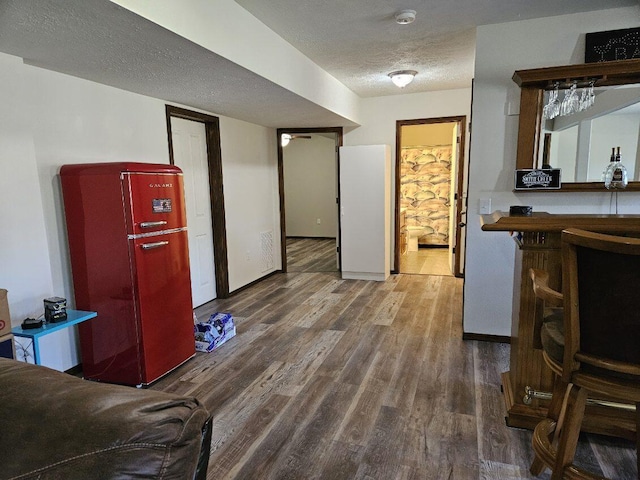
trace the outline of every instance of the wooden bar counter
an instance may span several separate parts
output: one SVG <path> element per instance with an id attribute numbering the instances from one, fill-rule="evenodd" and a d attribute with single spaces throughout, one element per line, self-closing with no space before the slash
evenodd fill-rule
<path id="1" fill-rule="evenodd" d="M 571 227 L 592 231 L 622 235 L 640 236 L 640 215 L 603 215 L 534 213 L 530 216 L 510 216 L 507 212 L 498 212 L 481 216 L 482 230 L 489 232 L 512 232 L 518 247 L 515 258 L 514 289 L 511 337 L 510 370 L 502 374 L 503 390 L 507 412 L 507 424 L 514 427 L 533 428 L 546 414 L 548 400 L 535 398 L 525 400 L 527 387 L 544 394 L 552 391 L 553 377 L 542 357 L 542 351 L 534 337 L 535 317 L 535 300 L 528 271 L 531 267 L 549 271 L 551 287 L 561 292 L 561 231 Z M 583 423 L 584 431 L 634 439 L 635 425 L 634 413 L 608 407 L 588 406 Z"/>

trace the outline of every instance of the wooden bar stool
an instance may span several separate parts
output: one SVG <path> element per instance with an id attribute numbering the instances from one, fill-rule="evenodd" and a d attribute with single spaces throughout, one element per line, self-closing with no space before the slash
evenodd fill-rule
<path id="1" fill-rule="evenodd" d="M 578 468 L 573 462 L 588 395 L 615 402 L 636 404 L 636 433 L 640 422 L 638 407 L 640 400 L 640 291 L 640 239 L 613 236 L 571 229 L 562 232 L 562 259 L 563 295 L 548 288 L 544 272 L 532 270 L 535 296 L 542 301 L 558 306 L 562 298 L 563 311 L 558 311 L 555 320 L 547 315 L 540 328 L 544 360 L 557 375 L 547 417 L 536 426 L 532 441 L 535 458 L 530 472 L 537 476 L 547 467 L 552 469 L 552 480 L 567 479 L 602 479 L 602 477 Z"/>
<path id="2" fill-rule="evenodd" d="M 562 378 L 562 366 L 564 351 L 563 295 L 548 286 L 549 275 L 546 271 L 538 269 L 530 269 L 529 273 L 533 284 L 533 291 L 536 298 L 536 323 L 535 327 L 537 344 L 533 346 L 542 349 L 543 358 L 546 364 L 554 374 L 554 384 L 551 401 L 547 413 L 546 419 L 538 424 L 537 433 L 533 438 L 536 456 L 530 470 L 532 474 L 539 475 L 546 467 L 555 464 L 550 448 L 557 443 L 557 435 L 562 427 L 558 423 L 562 420 L 562 409 L 568 385 Z"/>

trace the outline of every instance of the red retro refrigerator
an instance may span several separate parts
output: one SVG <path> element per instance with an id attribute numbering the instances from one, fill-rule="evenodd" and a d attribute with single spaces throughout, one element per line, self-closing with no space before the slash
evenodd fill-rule
<path id="1" fill-rule="evenodd" d="M 73 280 L 76 309 L 97 311 L 98 317 L 79 325 L 83 372 L 85 378 L 129 385 L 145 385 L 151 383 L 193 356 L 195 350 L 186 221 L 182 171 L 176 166 L 138 163 L 65 164 L 60 171 Z"/>

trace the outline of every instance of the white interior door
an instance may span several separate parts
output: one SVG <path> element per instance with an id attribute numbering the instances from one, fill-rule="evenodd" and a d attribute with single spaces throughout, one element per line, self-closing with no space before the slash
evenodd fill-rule
<path id="1" fill-rule="evenodd" d="M 189 251 L 193 306 L 196 307 L 216 298 L 216 294 L 211 207 L 209 184 L 209 173 L 207 155 L 206 129 L 203 123 L 171 117 L 171 123 L 174 163 L 183 170 L 187 219 Z"/>

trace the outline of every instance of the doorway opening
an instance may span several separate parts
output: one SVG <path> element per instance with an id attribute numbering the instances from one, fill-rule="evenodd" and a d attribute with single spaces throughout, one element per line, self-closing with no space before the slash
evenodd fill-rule
<path id="1" fill-rule="evenodd" d="M 165 111 L 167 126 L 170 164 L 175 164 L 175 157 L 172 126 L 172 119 L 182 119 L 200 123 L 204 125 L 206 141 L 206 159 L 208 174 L 208 199 L 210 208 L 211 226 L 212 232 L 215 285 L 215 294 L 217 298 L 229 298 L 229 283 L 225 215 L 222 176 L 222 163 L 220 141 L 220 129 L 218 117 L 213 116 L 169 105 L 166 105 Z M 192 206 L 187 205 L 187 208 L 196 208 L 192 201 Z"/>
<path id="2" fill-rule="evenodd" d="M 329 128 L 285 128 L 277 130 L 280 209 L 282 272 L 340 272 L 339 162 L 339 148 L 342 144 L 342 127 Z"/>
<path id="3" fill-rule="evenodd" d="M 466 201 L 466 193 L 463 189 L 466 166 L 464 161 L 466 116 L 396 121 L 396 187 L 395 270 L 400 273 L 463 276 L 462 256 L 463 251 L 464 205 Z"/>

